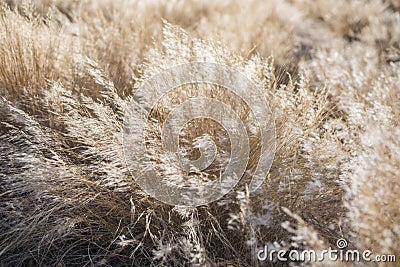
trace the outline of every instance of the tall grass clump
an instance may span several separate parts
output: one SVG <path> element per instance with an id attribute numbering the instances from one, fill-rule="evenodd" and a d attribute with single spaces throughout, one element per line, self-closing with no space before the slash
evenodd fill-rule
<path id="1" fill-rule="evenodd" d="M 395 254 L 399 260 L 400 241 L 399 192 L 400 141 L 400 79 L 400 10 L 396 0 L 378 1 L 268 1 L 167 1 L 89 0 L 68 2 L 53 0 L 49 1 L 1 1 L 0 17 L 0 266 L 298 266 L 342 266 L 340 262 L 280 262 L 258 261 L 257 252 L 266 246 L 271 249 L 298 250 L 313 249 L 319 251 L 336 246 L 337 239 L 344 238 L 349 242 L 348 249 L 370 250 L 375 254 Z M 168 206 L 144 193 L 135 181 L 135 172 L 130 172 L 124 157 L 123 140 L 125 113 L 136 90 L 149 79 L 161 71 L 182 64 L 197 61 L 221 64 L 241 72 L 263 92 L 271 110 L 276 130 L 276 150 L 272 166 L 261 188 L 254 193 L 248 192 L 248 175 L 227 195 L 215 202 L 197 207 Z M 192 97 L 202 96 L 218 100 L 232 107 L 250 130 L 256 119 L 242 100 L 222 87 L 211 85 L 185 85 L 170 91 L 150 112 L 147 145 L 167 180 L 177 178 L 164 161 L 158 128 L 173 107 Z M 215 141 L 220 153 L 210 173 L 216 175 L 231 152 L 227 132 L 211 120 L 195 120 L 185 128 L 181 143 L 190 158 L 198 157 L 198 147 L 204 136 Z M 248 171 L 255 169 L 260 153 L 260 132 L 251 135 Z M 388 263 L 346 262 L 347 266 L 384 266 Z"/>

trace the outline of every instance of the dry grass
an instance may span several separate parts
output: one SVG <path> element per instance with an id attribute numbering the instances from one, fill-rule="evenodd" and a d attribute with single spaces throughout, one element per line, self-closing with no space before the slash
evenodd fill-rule
<path id="1" fill-rule="evenodd" d="M 369 249 L 376 254 L 397 254 L 400 250 L 399 178 L 400 154 L 400 1 L 334 0 L 309 2 L 304 0 L 270 1 L 138 1 L 118 0 L 50 1 L 3 1 L 0 13 L 0 266 L 156 266 L 252 266 L 273 264 L 256 261 L 257 250 L 265 245 L 279 244 L 289 250 L 296 247 L 320 250 L 335 245 L 337 238 L 347 238 L 351 248 Z M 221 200 L 198 208 L 171 207 L 149 197 L 136 185 L 125 163 L 122 145 L 124 111 L 136 88 L 149 77 L 164 69 L 191 61 L 217 62 L 241 71 L 265 93 L 275 120 L 277 140 L 277 150 L 271 170 L 261 189 L 254 194 L 249 193 L 244 182 Z M 231 104 L 247 123 L 252 121 L 241 102 L 219 88 L 187 88 L 192 96 L 205 95 Z M 181 103 L 188 96 L 174 89 L 154 111 L 151 116 L 162 121 L 170 107 L 169 100 Z M 214 137 L 221 129 L 209 121 L 198 121 L 188 135 L 189 144 L 197 135 L 205 132 Z M 251 144 L 252 153 L 248 168 L 254 168 L 259 152 L 256 134 Z M 221 145 L 220 149 L 229 152 L 229 148 Z"/>

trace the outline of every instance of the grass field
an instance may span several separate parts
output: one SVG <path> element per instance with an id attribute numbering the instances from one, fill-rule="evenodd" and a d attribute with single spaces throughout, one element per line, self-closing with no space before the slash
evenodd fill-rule
<path id="1" fill-rule="evenodd" d="M 152 0 L 12 1 L 1 1 L 0 18 L 0 266 L 370 266 L 400 266 L 400 0 L 290 0 L 208 1 Z M 138 87 L 162 70 L 182 64 L 197 61 L 222 64 L 244 73 L 265 95 L 275 123 L 276 149 L 272 166 L 261 188 L 251 194 L 244 181 L 218 201 L 196 207 L 183 207 L 167 205 L 147 195 L 136 182 L 124 158 L 123 139 L 125 111 Z M 350 250 L 370 250 L 374 255 L 395 255 L 398 262 L 346 262 L 327 259 L 323 262 L 275 262 L 258 260 L 257 255 L 262 248 L 321 252 L 329 247 L 336 248 L 338 239 L 345 239 Z M 190 145 L 201 133 L 216 138 L 221 128 L 209 121 L 199 121 L 185 129 Z M 249 111 L 227 93 L 220 94 L 205 90 L 206 97 L 217 98 L 245 114 Z M 150 146 L 161 169 L 164 164 L 155 128 L 150 133 L 153 142 Z M 255 135 L 250 144 L 249 170 L 256 165 L 260 142 Z M 165 120 L 170 106 L 160 103 L 151 113 L 154 119 Z M 184 101 L 185 92 L 183 87 L 166 96 L 164 102 Z M 256 118 L 250 116 L 242 120 L 250 126 Z M 221 153 L 232 153 L 229 149 L 218 143 Z M 192 87 L 193 95 L 204 91 Z M 198 150 L 193 150 L 191 156 L 198 157 Z M 163 174 L 168 181 L 168 171 Z"/>

